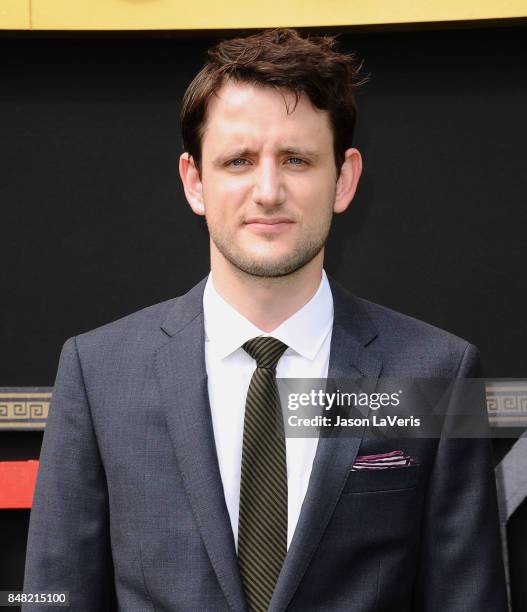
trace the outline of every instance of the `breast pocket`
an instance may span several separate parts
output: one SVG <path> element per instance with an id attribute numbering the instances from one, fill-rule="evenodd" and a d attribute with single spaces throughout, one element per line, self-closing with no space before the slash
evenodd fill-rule
<path id="1" fill-rule="evenodd" d="M 419 465 L 412 465 L 405 467 L 391 468 L 375 470 L 370 470 L 350 471 L 341 495 L 346 495 L 356 493 L 368 493 L 398 491 L 417 488 L 419 480 Z"/>

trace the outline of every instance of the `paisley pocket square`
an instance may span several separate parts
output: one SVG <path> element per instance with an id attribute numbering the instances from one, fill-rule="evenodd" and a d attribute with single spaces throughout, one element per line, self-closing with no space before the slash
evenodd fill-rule
<path id="1" fill-rule="evenodd" d="M 370 455 L 361 455 L 357 456 L 353 465 L 351 471 L 372 470 L 378 470 L 394 468 L 407 467 L 416 464 L 415 460 L 409 455 L 405 455 L 401 449 L 387 453 Z"/>

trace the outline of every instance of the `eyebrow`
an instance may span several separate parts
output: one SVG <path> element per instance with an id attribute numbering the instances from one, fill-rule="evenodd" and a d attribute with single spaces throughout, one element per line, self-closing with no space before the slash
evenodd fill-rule
<path id="1" fill-rule="evenodd" d="M 280 151 L 281 154 L 298 155 L 304 157 L 314 158 L 318 158 L 319 154 L 315 150 L 299 147 L 289 147 Z"/>
<path id="2" fill-rule="evenodd" d="M 247 147 L 242 147 L 244 148 L 235 149 L 219 154 L 215 161 L 216 162 L 222 162 L 227 159 L 233 159 L 247 157 L 256 156 L 257 152 Z M 306 157 L 312 159 L 316 159 L 320 156 L 315 150 L 299 147 L 286 147 L 278 151 L 278 155 L 297 155 L 301 157 Z"/>

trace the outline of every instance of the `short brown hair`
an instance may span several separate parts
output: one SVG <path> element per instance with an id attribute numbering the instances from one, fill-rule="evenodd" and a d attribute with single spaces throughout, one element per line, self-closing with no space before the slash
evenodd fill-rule
<path id="1" fill-rule="evenodd" d="M 184 150 L 189 152 L 199 170 L 201 161 L 201 145 L 209 97 L 217 92 L 226 81 L 243 82 L 288 90 L 295 94 L 295 108 L 302 93 L 308 97 L 315 108 L 328 111 L 333 134 L 334 154 L 338 175 L 344 159 L 344 152 L 351 146 L 357 112 L 354 92 L 357 86 L 365 82 L 367 78 L 358 79 L 362 64 L 358 65 L 354 54 L 345 54 L 335 51 L 336 37 L 331 36 L 303 38 L 295 29 L 273 29 L 247 37 L 224 40 L 208 51 L 208 61 L 192 81 L 184 94 L 181 113 L 181 127 Z"/>

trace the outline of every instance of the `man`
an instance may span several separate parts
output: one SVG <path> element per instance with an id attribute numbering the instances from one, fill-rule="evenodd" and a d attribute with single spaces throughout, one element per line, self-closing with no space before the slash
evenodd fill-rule
<path id="1" fill-rule="evenodd" d="M 114 588 L 119 610 L 289 610 L 501 612 L 506 606 L 491 455 L 488 440 L 439 439 L 379 440 L 356 437 L 286 438 L 276 426 L 276 377 L 315 378 L 443 377 L 470 377 L 477 372 L 477 350 L 462 339 L 351 295 L 323 272 L 324 246 L 334 213 L 344 213 L 354 196 L 362 168 L 360 152 L 351 146 L 355 117 L 354 89 L 359 75 L 352 57 L 335 52 L 331 38 L 302 38 L 294 30 L 277 30 L 220 43 L 187 90 L 181 114 L 185 151 L 180 158 L 180 173 L 188 202 L 195 213 L 204 216 L 210 234 L 211 274 L 186 294 L 66 341 L 61 355 L 30 524 L 25 590 L 68 590 L 74 612 L 104 609 Z M 379 455 L 385 459 L 402 450 L 409 459 L 404 466 L 369 470 L 355 469 Z"/>

